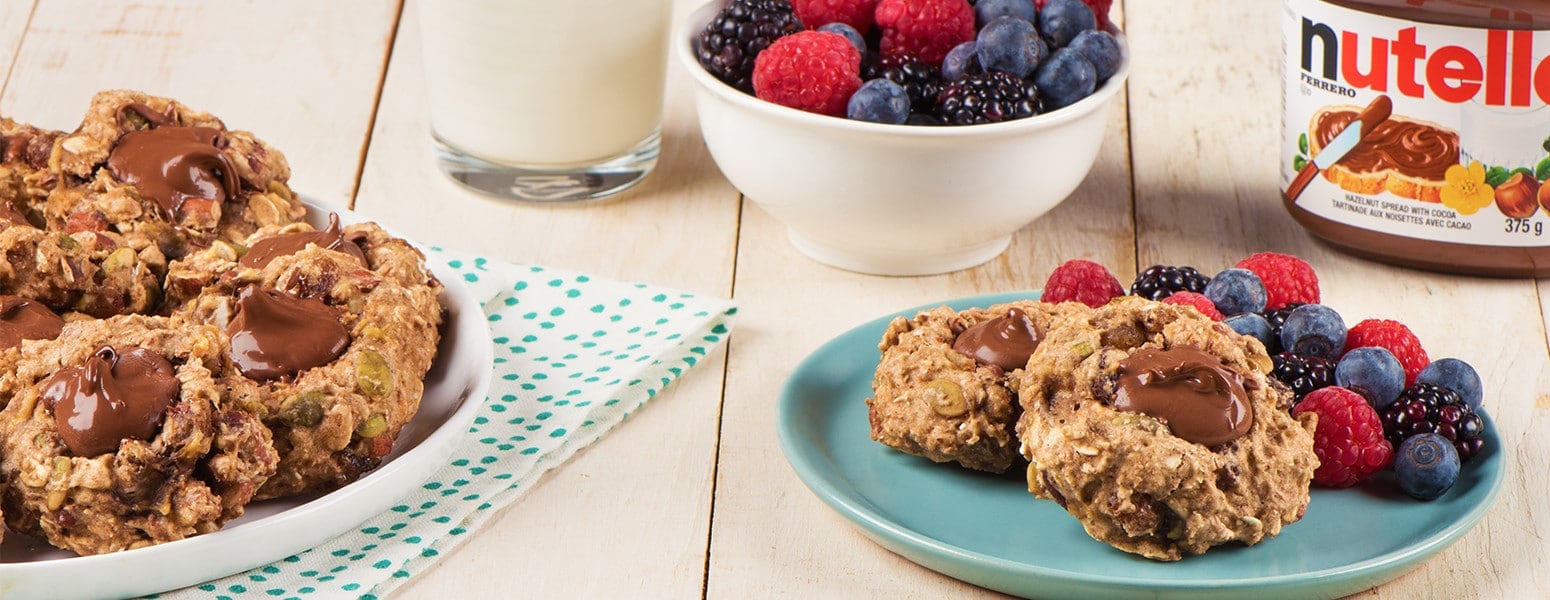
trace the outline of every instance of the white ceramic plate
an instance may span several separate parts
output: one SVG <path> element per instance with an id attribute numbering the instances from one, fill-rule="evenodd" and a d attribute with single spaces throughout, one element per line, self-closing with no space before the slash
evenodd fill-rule
<path id="1" fill-rule="evenodd" d="M 447 312 L 438 355 L 428 375 L 418 415 L 403 429 L 386 463 L 354 483 L 322 496 L 272 500 L 249 505 L 246 514 L 213 533 L 156 546 L 103 555 L 80 557 L 21 534 L 8 532 L 0 548 L 0 596 L 7 600 L 35 598 L 84 599 L 132 597 L 180 588 L 253 568 L 305 550 L 348 530 L 386 510 L 442 467 L 460 444 L 488 390 L 493 362 L 491 336 L 480 305 L 461 284 L 461 279 L 434 261 L 429 267 L 446 286 L 440 299 Z M 308 200 L 309 221 L 322 226 L 329 211 L 338 212 L 344 224 L 365 220 L 363 216 Z"/>

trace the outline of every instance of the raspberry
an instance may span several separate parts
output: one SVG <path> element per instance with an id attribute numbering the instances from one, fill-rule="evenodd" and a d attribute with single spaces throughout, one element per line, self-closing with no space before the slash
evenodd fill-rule
<path id="1" fill-rule="evenodd" d="M 1194 307 L 1200 312 L 1214 321 L 1222 321 L 1224 317 L 1211 300 L 1203 295 L 1198 293 L 1187 291 L 1177 291 L 1160 300 L 1164 303 Z"/>
<path id="2" fill-rule="evenodd" d="M 1124 291 L 1115 277 L 1102 265 L 1086 260 L 1074 259 L 1067 261 L 1058 267 L 1050 274 L 1043 291 L 1042 301 L 1054 303 L 1069 301 L 1077 301 L 1094 308 L 1100 307 L 1106 304 L 1112 299 L 1124 295 Z"/>
<path id="3" fill-rule="evenodd" d="M 722 81 L 747 93 L 753 93 L 751 79 L 757 55 L 777 39 L 804 29 L 789 3 L 784 0 L 734 0 L 725 6 L 695 39 L 695 51 L 698 62 L 709 72 Z"/>
<path id="4" fill-rule="evenodd" d="M 1377 413 L 1359 394 L 1339 387 L 1328 387 L 1312 392 L 1291 411 L 1295 415 L 1311 412 L 1319 415 L 1314 436 L 1314 449 L 1320 463 L 1313 475 L 1314 482 L 1327 487 L 1342 488 L 1354 485 L 1389 465 L 1393 457 L 1393 447 L 1384 436 L 1383 426 Z"/>
<path id="5" fill-rule="evenodd" d="M 1271 252 L 1260 252 L 1252 255 L 1238 262 L 1236 267 L 1250 270 L 1259 276 L 1267 291 L 1267 310 L 1279 309 L 1293 303 L 1318 304 L 1320 300 L 1318 279 L 1311 265 L 1296 256 Z"/>
<path id="6" fill-rule="evenodd" d="M 882 33 L 878 50 L 885 59 L 896 59 L 912 58 L 929 64 L 940 65 L 949 51 L 960 43 L 974 40 L 976 36 L 974 9 L 966 0 L 879 0 L 874 13 L 875 22 Z"/>
<path id="7" fill-rule="evenodd" d="M 757 56 L 753 76 L 753 87 L 757 98 L 781 105 L 810 112 L 835 116 L 844 116 L 849 98 L 860 86 L 860 53 L 844 36 L 828 32 L 804 31 L 780 38 Z"/>
<path id="8" fill-rule="evenodd" d="M 1387 349 L 1399 360 L 1405 371 L 1405 385 L 1413 384 L 1419 374 L 1430 362 L 1427 354 L 1417 337 L 1403 324 L 1391 320 L 1369 319 L 1358 323 L 1347 332 L 1346 351 L 1360 347 L 1376 346 Z"/>
<path id="9" fill-rule="evenodd" d="M 808 29 L 815 29 L 826 24 L 838 22 L 848 24 L 864 35 L 870 30 L 873 24 L 873 14 L 878 0 L 790 0 L 798 18 Z"/>
<path id="10" fill-rule="evenodd" d="M 1098 28 L 1105 29 L 1111 27 L 1112 23 L 1108 16 L 1114 0 L 1082 0 L 1094 13 L 1097 18 Z M 1042 11 L 1047 0 L 1034 0 L 1037 8 Z"/>

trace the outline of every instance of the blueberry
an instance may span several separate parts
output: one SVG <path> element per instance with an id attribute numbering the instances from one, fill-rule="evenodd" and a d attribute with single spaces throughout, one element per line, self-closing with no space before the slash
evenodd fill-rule
<path id="1" fill-rule="evenodd" d="M 1432 362 L 1424 368 L 1416 379 L 1416 383 L 1429 383 L 1452 390 L 1473 410 L 1477 410 L 1481 405 L 1483 398 L 1482 382 L 1476 370 L 1466 362 L 1455 358 L 1444 358 Z"/>
<path id="2" fill-rule="evenodd" d="M 878 78 L 864 83 L 849 99 L 847 107 L 847 117 L 856 120 L 895 124 L 903 124 L 908 117 L 910 110 L 910 100 L 904 87 L 886 78 Z"/>
<path id="3" fill-rule="evenodd" d="M 1037 17 L 1032 0 L 981 0 L 974 5 L 977 22 L 981 28 L 998 17 L 1009 16 L 1025 21 L 1032 24 Z"/>
<path id="4" fill-rule="evenodd" d="M 1318 356 L 1333 359 L 1339 356 L 1345 345 L 1347 328 L 1339 314 L 1329 307 L 1318 304 L 1309 304 L 1298 307 L 1288 314 L 1281 330 L 1280 340 L 1284 350 L 1298 354 Z"/>
<path id="5" fill-rule="evenodd" d="M 1250 336 L 1259 340 L 1267 349 L 1271 347 L 1274 339 L 1271 325 L 1263 316 L 1257 313 L 1241 313 L 1227 318 L 1223 322 L 1239 334 Z"/>
<path id="6" fill-rule="evenodd" d="M 941 73 L 944 80 L 948 82 L 957 81 L 967 74 L 980 71 L 977 55 L 977 46 L 975 41 L 967 41 L 956 46 L 948 52 L 941 67 Z"/>
<path id="7" fill-rule="evenodd" d="M 1431 500 L 1442 496 L 1456 481 L 1460 468 L 1460 459 L 1454 445 L 1442 436 L 1435 433 L 1422 433 L 1406 439 L 1397 450 L 1393 468 L 1398 476 L 1399 485 L 1406 494 L 1421 500 Z"/>
<path id="8" fill-rule="evenodd" d="M 1038 68 L 1033 80 L 1043 98 L 1046 108 L 1052 110 L 1070 105 L 1090 95 L 1096 87 L 1096 71 L 1092 64 L 1076 51 L 1064 48 L 1055 51 Z"/>
<path id="9" fill-rule="evenodd" d="M 1052 46 L 1058 48 L 1067 46 L 1081 31 L 1095 29 L 1097 25 L 1096 16 L 1088 6 L 1080 0 L 1049 0 L 1038 14 L 1038 28 Z"/>
<path id="10" fill-rule="evenodd" d="M 1079 33 L 1072 41 L 1068 47 L 1079 52 L 1095 66 L 1098 82 L 1105 81 L 1115 74 L 1118 70 L 1122 60 L 1122 52 L 1116 38 L 1108 32 L 1097 30 L 1089 30 Z"/>
<path id="11" fill-rule="evenodd" d="M 976 54 L 980 65 L 983 69 L 1004 71 L 1019 78 L 1028 77 L 1044 57 L 1040 52 L 1043 47 L 1036 42 L 1039 36 L 1028 22 L 1012 17 L 999 17 L 987 24 L 978 34 L 976 41 Z"/>
<path id="12" fill-rule="evenodd" d="M 839 22 L 833 22 L 818 27 L 817 31 L 836 33 L 845 37 L 860 52 L 864 62 L 868 52 L 866 43 L 862 35 L 853 27 L 845 23 Z"/>
<path id="13" fill-rule="evenodd" d="M 1204 295 L 1213 302 L 1222 314 L 1229 316 L 1247 312 L 1258 312 L 1264 309 L 1267 301 L 1267 292 L 1260 278 L 1253 272 L 1246 269 L 1230 268 L 1215 275 L 1205 288 Z"/>
<path id="14" fill-rule="evenodd" d="M 1405 387 L 1405 374 L 1402 364 L 1387 349 L 1379 347 L 1362 347 L 1347 352 L 1339 361 L 1335 370 L 1336 384 L 1360 394 L 1376 409 L 1385 408 L 1396 400 Z"/>

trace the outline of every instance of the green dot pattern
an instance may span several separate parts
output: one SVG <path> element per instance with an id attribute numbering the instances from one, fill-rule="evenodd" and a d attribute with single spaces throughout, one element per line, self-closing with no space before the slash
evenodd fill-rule
<path id="1" fill-rule="evenodd" d="M 445 264 L 457 280 L 482 301 L 495 346 L 495 362 L 490 391 L 459 451 L 431 478 L 389 510 L 312 549 L 245 572 L 149 598 L 187 600 L 220 597 L 234 600 L 266 598 L 383 598 L 475 533 L 488 518 L 527 492 L 543 475 L 607 433 L 720 345 L 729 334 L 738 309 L 729 301 L 535 266 L 516 265 L 432 248 L 427 259 Z"/>

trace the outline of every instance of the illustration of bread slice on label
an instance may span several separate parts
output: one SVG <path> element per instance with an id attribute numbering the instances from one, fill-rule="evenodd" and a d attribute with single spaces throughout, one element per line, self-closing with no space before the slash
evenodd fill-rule
<path id="1" fill-rule="evenodd" d="M 1394 114 L 1366 136 L 1337 163 L 1323 171 L 1323 177 L 1347 191 L 1365 194 L 1377 194 L 1385 190 L 1399 197 L 1435 203 L 1440 202 L 1447 169 L 1459 163 L 1459 137 L 1457 132 L 1437 124 Z M 1310 122 L 1309 138 L 1311 155 L 1315 156 L 1357 117 L 1363 107 L 1348 105 L 1331 105 L 1322 108 L 1314 114 Z"/>

